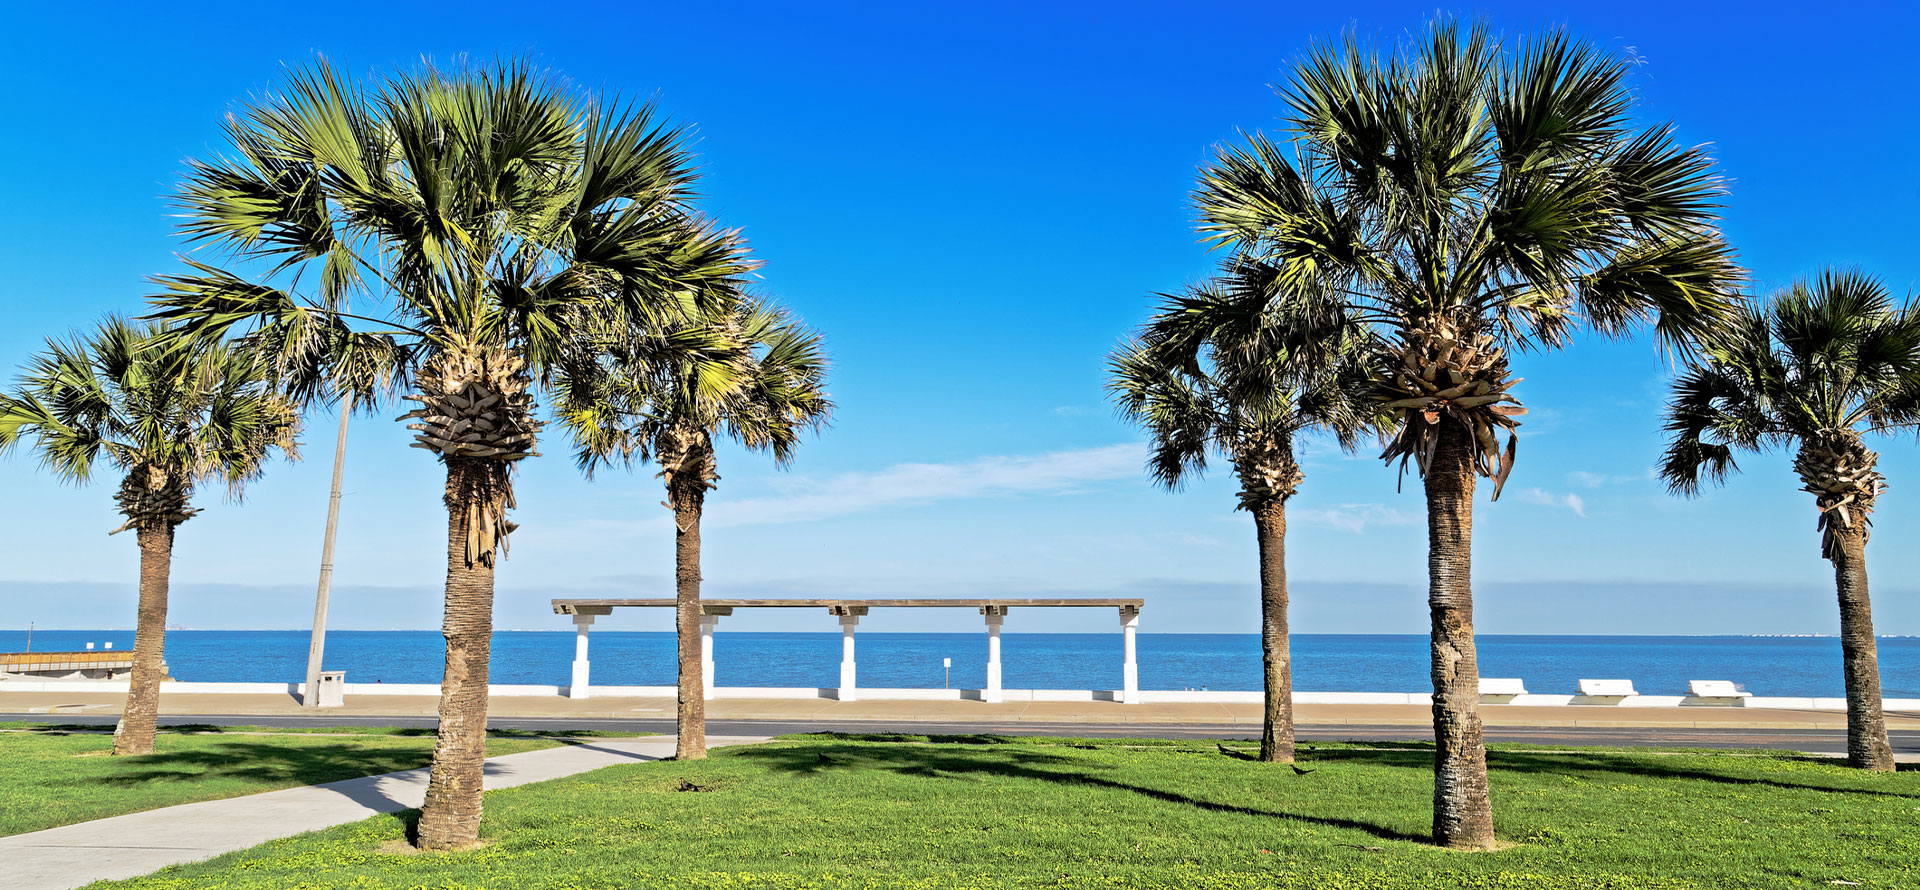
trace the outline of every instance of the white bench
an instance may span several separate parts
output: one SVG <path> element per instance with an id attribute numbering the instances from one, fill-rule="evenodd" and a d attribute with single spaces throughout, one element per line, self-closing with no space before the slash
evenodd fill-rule
<path id="1" fill-rule="evenodd" d="M 1480 678 L 1479 683 L 1479 694 L 1483 702 L 1504 703 L 1509 702 L 1515 697 L 1528 694 L 1521 678 Z"/>
<path id="2" fill-rule="evenodd" d="M 1694 698 L 1739 700 L 1752 697 L 1751 693 L 1740 691 L 1732 681 L 1710 681 L 1694 680 L 1689 682 L 1689 696 Z"/>
<path id="3" fill-rule="evenodd" d="M 1578 683 L 1580 696 L 1591 697 L 1624 698 L 1638 695 L 1629 679 L 1580 679 Z"/>

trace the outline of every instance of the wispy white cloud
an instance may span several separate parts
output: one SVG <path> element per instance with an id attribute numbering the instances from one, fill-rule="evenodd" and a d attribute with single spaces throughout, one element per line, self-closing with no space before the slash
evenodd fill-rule
<path id="1" fill-rule="evenodd" d="M 1414 524 L 1418 517 L 1399 509 L 1376 503 L 1348 503 L 1322 508 L 1289 510 L 1288 517 L 1290 522 L 1305 525 L 1335 528 L 1357 534 L 1365 531 L 1368 526 L 1397 526 Z"/>
<path id="2" fill-rule="evenodd" d="M 1584 501 L 1579 495 L 1574 493 L 1556 494 L 1537 487 L 1527 489 L 1521 493 L 1522 499 L 1529 503 L 1545 506 L 1568 509 L 1582 518 L 1586 516 Z"/>
<path id="3" fill-rule="evenodd" d="M 1587 488 L 1597 488 L 1608 485 L 1630 485 L 1657 480 L 1657 469 L 1649 467 L 1639 474 L 1609 474 L 1578 470 L 1568 473 L 1566 478 L 1571 485 Z"/>
<path id="4" fill-rule="evenodd" d="M 1300 462 L 1308 466 L 1321 465 L 1337 462 L 1363 461 L 1377 463 L 1380 444 L 1372 439 L 1363 439 L 1353 451 L 1343 450 L 1334 438 L 1323 435 L 1305 436 L 1295 443 Z"/>
<path id="5" fill-rule="evenodd" d="M 791 480 L 782 494 L 715 503 L 710 514 L 715 525 L 734 526 L 799 522 L 879 509 L 965 499 L 1006 498 L 1026 495 L 1070 493 L 1101 482 L 1140 476 L 1145 457 L 1143 444 L 1130 443 L 1036 455 L 987 457 L 965 462 L 899 464 L 874 471 L 852 472 L 819 479 L 802 477 Z"/>

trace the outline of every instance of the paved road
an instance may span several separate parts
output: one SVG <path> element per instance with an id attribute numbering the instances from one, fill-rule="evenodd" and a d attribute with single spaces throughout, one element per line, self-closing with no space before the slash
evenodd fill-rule
<path id="1" fill-rule="evenodd" d="M 1487 727 L 1488 741 L 1548 745 L 1666 746 L 1738 749 L 1764 748 L 1829 753 L 1845 751 L 1844 730 L 1650 727 Z M 891 732 L 946 734 L 1064 735 L 1085 737 L 1246 738 L 1253 731 L 1247 725 L 1169 724 L 1060 724 L 968 722 L 956 723 L 849 721 L 708 721 L 709 735 L 765 736 L 814 731 L 862 733 Z M 372 725 L 431 728 L 437 723 L 430 717 L 388 717 L 180 715 L 159 718 L 163 725 L 197 724 L 290 727 L 357 726 Z M 538 731 L 593 730 L 674 733 L 672 719 L 545 718 L 495 717 L 492 727 Z M 1383 741 L 1420 740 L 1432 737 L 1423 726 L 1302 725 L 1295 730 L 1301 740 L 1360 740 Z M 0 714 L 0 719 L 69 724 L 111 726 L 117 718 L 97 715 Z M 1920 757 L 1920 732 L 1898 731 L 1891 733 L 1895 753 Z"/>

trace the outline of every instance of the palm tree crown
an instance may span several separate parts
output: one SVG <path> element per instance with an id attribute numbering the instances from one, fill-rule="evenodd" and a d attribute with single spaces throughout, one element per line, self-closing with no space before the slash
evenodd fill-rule
<path id="1" fill-rule="evenodd" d="M 790 461 L 803 433 L 824 423 L 833 408 L 824 388 L 827 364 L 820 336 L 775 304 L 743 297 L 736 304 L 715 312 L 688 312 L 675 321 L 631 332 L 577 354 L 601 359 L 568 366 L 557 380 L 557 416 L 576 441 L 578 462 L 588 473 L 601 464 L 655 460 L 669 489 L 686 482 L 707 490 L 713 484 L 713 436 L 723 434 L 751 450 L 769 451 L 781 465 Z"/>
<path id="2" fill-rule="evenodd" d="M 190 274 L 162 278 L 161 316 L 182 319 L 196 335 L 216 335 L 245 324 L 253 341 L 271 346 L 296 380 L 389 378 L 413 386 L 419 446 L 447 457 L 481 459 L 495 477 L 478 486 L 470 561 L 490 562 L 495 544 L 504 543 L 509 464 L 533 454 L 538 429 L 528 389 L 562 359 L 578 315 L 588 311 L 653 323 L 688 300 L 699 305 L 731 299 L 734 279 L 752 268 L 739 239 L 696 216 L 690 205 L 697 174 L 682 131 L 656 124 L 651 107 L 634 109 L 562 88 L 522 65 L 398 76 L 371 93 L 351 85 L 323 63 L 291 77 L 286 90 L 228 120 L 232 156 L 194 164 L 179 194 L 188 235 L 266 270 L 256 281 L 198 261 Z"/>
<path id="3" fill-rule="evenodd" d="M 1441 415 L 1471 430 L 1478 472 L 1503 482 L 1513 454 L 1495 446 L 1495 432 L 1515 427 L 1507 350 L 1562 347 L 1580 319 L 1604 334 L 1621 334 L 1648 320 L 1664 341 L 1681 348 L 1733 311 L 1740 271 L 1713 224 L 1721 183 L 1704 151 L 1675 147 L 1671 126 L 1637 129 L 1631 122 L 1630 62 L 1555 31 L 1509 53 L 1484 26 L 1441 22 L 1409 54 L 1383 56 L 1354 42 L 1312 49 L 1283 91 L 1293 138 L 1284 147 L 1257 133 L 1222 151 L 1203 176 L 1196 196 L 1205 237 L 1271 263 L 1285 286 L 1272 293 L 1293 302 L 1288 311 L 1306 317 L 1344 309 L 1383 328 L 1392 357 L 1382 359 L 1383 397 L 1399 415 L 1399 431 L 1384 457 L 1427 467 Z"/>
<path id="4" fill-rule="evenodd" d="M 1240 506 L 1247 510 L 1291 496 L 1304 477 L 1293 454 L 1295 436 L 1315 429 L 1332 434 L 1343 448 L 1352 448 L 1380 413 L 1370 396 L 1373 385 L 1362 364 L 1365 330 L 1352 327 L 1317 338 L 1333 344 L 1334 361 L 1307 361 L 1289 353 L 1286 344 L 1299 336 L 1276 336 L 1273 320 L 1233 313 L 1234 307 L 1267 301 L 1275 281 L 1271 266 L 1243 259 L 1226 262 L 1220 278 L 1180 295 L 1163 295 L 1162 307 L 1143 328 L 1139 340 L 1124 345 L 1110 360 L 1109 390 L 1122 413 L 1149 432 L 1149 471 L 1156 481 L 1173 490 L 1206 469 L 1209 451 L 1222 453 L 1232 462 L 1241 481 Z"/>
<path id="5" fill-rule="evenodd" d="M 118 501 L 126 520 L 119 530 L 177 525 L 196 513 L 189 505 L 195 485 L 217 480 L 236 498 L 276 451 L 296 458 L 297 416 L 289 403 L 274 392 L 265 365 L 250 356 L 217 345 L 180 341 L 163 328 L 108 318 L 89 336 L 49 341 L 46 349 L 30 360 L 0 422 L 6 438 L 29 437 L 42 466 L 64 480 L 84 485 L 102 463 L 124 475 Z"/>
<path id="6" fill-rule="evenodd" d="M 1722 337 L 1716 338 L 1676 381 L 1666 427 L 1673 436 L 1660 471 L 1676 493 L 1697 495 L 1704 479 L 1719 483 L 1735 469 L 1734 450 L 1761 451 L 1798 445 L 1795 469 L 1819 506 L 1824 555 L 1831 557 L 1834 534 L 1858 524 L 1864 534 L 1874 502 L 1886 484 L 1860 436 L 1920 426 L 1920 312 L 1912 303 L 1897 305 L 1882 284 L 1860 273 L 1827 271 L 1811 282 L 1799 281 L 1761 306 L 1753 306 Z"/>

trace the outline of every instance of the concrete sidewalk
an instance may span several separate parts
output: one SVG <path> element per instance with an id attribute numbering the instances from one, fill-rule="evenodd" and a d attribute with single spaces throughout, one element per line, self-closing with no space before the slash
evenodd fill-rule
<path id="1" fill-rule="evenodd" d="M 1260 704 L 1199 702 L 1122 704 L 1110 702 L 838 701 L 830 699 L 723 699 L 707 702 L 709 720 L 791 722 L 797 732 L 816 722 L 1048 724 L 1259 726 L 1262 714 Z M 1479 710 L 1486 725 L 1504 727 L 1663 727 L 1709 729 L 1844 729 L 1847 721 L 1843 711 L 1732 707 L 1625 707 L 1610 705 L 1525 706 L 1487 704 Z M 291 694 L 171 694 L 161 696 L 162 715 L 231 716 L 322 716 L 330 718 L 433 717 L 439 704 L 436 695 L 354 695 L 340 708 L 304 709 Z M 493 717 L 672 720 L 676 705 L 672 698 L 615 697 L 572 699 L 556 696 L 493 696 L 488 707 Z M 1301 703 L 1296 706 L 1296 722 L 1304 725 L 1431 726 L 1432 712 L 1426 705 Z M 0 692 L 0 714 L 30 714 L 57 721 L 61 715 L 115 716 L 124 704 L 124 694 Z M 1886 716 L 1890 730 L 1920 730 L 1920 713 L 1889 711 Z"/>
<path id="2" fill-rule="evenodd" d="M 169 865 L 198 861 L 281 838 L 421 806 L 427 785 L 428 770 L 414 770 L 153 810 L 0 838 L 0 887 L 9 890 L 66 890 L 104 879 L 122 879 L 147 874 Z M 491 790 L 562 777 L 617 764 L 661 759 L 672 755 L 675 739 L 670 737 L 607 739 L 487 759 L 484 786 Z M 762 738 L 710 736 L 709 747 L 755 743 Z"/>

